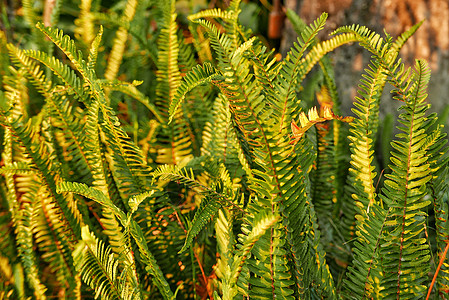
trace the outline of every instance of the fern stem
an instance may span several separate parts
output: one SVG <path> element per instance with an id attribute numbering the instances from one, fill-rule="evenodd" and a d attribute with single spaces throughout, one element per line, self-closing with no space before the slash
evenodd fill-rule
<path id="1" fill-rule="evenodd" d="M 447 253 L 449 249 L 449 243 L 446 243 L 446 246 L 444 251 L 440 259 L 438 266 L 436 270 L 433 278 L 428 291 L 426 299 L 426 300 L 430 299 L 429 298 L 434 285 L 439 272 L 444 261 L 446 257 Z"/>

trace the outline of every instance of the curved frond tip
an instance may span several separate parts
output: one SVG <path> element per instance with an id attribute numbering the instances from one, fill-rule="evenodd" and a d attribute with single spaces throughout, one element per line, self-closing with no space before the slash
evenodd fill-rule
<path id="1" fill-rule="evenodd" d="M 307 115 L 302 111 L 299 117 L 300 125 L 299 127 L 294 120 L 291 123 L 291 127 L 293 135 L 292 136 L 293 140 L 290 144 L 297 144 L 302 137 L 309 128 L 318 123 L 336 119 L 348 123 L 353 121 L 355 119 L 352 117 L 343 117 L 335 115 L 329 107 L 325 106 L 323 111 L 323 115 L 321 117 L 318 113 L 316 107 L 314 107 L 309 110 Z"/>

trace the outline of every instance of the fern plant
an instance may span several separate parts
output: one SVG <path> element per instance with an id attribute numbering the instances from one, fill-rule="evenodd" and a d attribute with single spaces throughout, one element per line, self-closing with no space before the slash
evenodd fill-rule
<path id="1" fill-rule="evenodd" d="M 428 114 L 427 87 L 431 74 L 426 62 L 418 59 L 412 69 L 403 65 L 398 52 L 420 25 L 415 25 L 396 39 L 357 25 L 338 28 L 327 41 L 316 38 L 325 25 L 327 13 L 307 26 L 291 11 L 286 12 L 300 38 L 282 60 L 249 30 L 239 24 L 240 1 L 231 0 L 228 7 L 200 10 L 183 21 L 174 1 L 120 1 L 105 13 L 97 1 L 81 0 L 74 28 L 56 29 L 61 4 L 58 0 L 50 18 L 41 15 L 29 1 L 24 2 L 25 19 L 31 24 L 33 50 L 23 50 L 9 33 L 0 32 L 1 98 L 0 121 L 2 125 L 0 247 L 0 296 L 13 299 L 82 298 L 109 299 L 400 299 L 447 298 L 448 282 L 447 140 L 436 114 Z M 371 60 L 361 79 L 351 116 L 342 112 L 329 53 L 337 48 L 355 42 L 371 53 Z M 393 100 L 402 102 L 389 157 L 378 160 L 376 144 L 380 126 L 379 106 L 385 85 L 393 86 Z M 389 158 L 390 163 L 387 170 L 378 169 Z"/>

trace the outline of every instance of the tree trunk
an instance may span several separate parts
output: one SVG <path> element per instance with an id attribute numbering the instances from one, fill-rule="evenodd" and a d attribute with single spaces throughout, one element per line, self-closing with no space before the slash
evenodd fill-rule
<path id="1" fill-rule="evenodd" d="M 400 53 L 405 63 L 409 66 L 414 64 L 414 59 L 423 59 L 427 60 L 432 70 L 432 75 L 429 87 L 429 101 L 432 105 L 432 111 L 441 111 L 449 102 L 449 2 L 444 0 L 308 0 L 284 0 L 284 6 L 293 10 L 308 24 L 317 18 L 323 12 L 329 13 L 327 24 L 320 36 L 321 39 L 326 39 L 328 34 L 337 27 L 344 25 L 357 24 L 364 25 L 382 35 L 384 28 L 391 36 L 396 37 L 416 23 L 425 19 L 425 21 L 421 27 L 402 49 Z M 332 56 L 335 64 L 336 80 L 343 106 L 343 110 L 349 113 L 349 109 L 356 93 L 357 83 L 370 58 L 370 54 L 356 45 L 341 47 Z M 285 35 L 282 44 L 283 54 L 298 37 L 287 20 Z M 386 94 L 382 100 L 381 107 L 381 113 L 394 112 L 398 104 L 391 100 L 391 96 Z"/>

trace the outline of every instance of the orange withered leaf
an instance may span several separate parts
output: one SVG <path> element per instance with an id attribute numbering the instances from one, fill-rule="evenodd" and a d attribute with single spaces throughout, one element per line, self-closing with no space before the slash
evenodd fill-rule
<path id="1" fill-rule="evenodd" d="M 334 114 L 329 106 L 325 106 L 323 110 L 322 116 L 319 115 L 315 106 L 309 110 L 307 115 L 302 111 L 299 117 L 300 126 L 293 120 L 291 124 L 292 133 L 292 139 L 294 139 L 290 144 L 295 144 L 299 142 L 299 141 L 307 130 L 315 124 L 335 119 L 345 122 L 352 122 L 354 117 L 344 117 L 338 116 Z"/>

